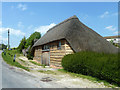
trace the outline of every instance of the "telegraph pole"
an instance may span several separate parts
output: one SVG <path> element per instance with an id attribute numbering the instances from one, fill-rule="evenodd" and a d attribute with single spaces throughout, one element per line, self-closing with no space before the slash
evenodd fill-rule
<path id="1" fill-rule="evenodd" d="M 9 34 L 10 32 L 8 28 L 8 51 L 10 49 L 9 40 Z"/>

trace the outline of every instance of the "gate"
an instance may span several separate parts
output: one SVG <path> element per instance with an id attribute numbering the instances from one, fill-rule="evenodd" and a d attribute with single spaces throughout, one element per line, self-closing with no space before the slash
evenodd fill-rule
<path id="1" fill-rule="evenodd" d="M 47 66 L 49 66 L 50 59 L 50 55 L 49 51 L 45 51 L 43 52 L 42 53 L 42 61 L 41 59 L 42 62 L 41 63 Z"/>

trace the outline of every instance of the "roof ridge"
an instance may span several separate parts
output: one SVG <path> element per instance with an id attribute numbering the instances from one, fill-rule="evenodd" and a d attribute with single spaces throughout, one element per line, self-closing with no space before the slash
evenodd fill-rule
<path id="1" fill-rule="evenodd" d="M 53 27 L 48 30 L 47 32 L 51 31 L 52 29 L 68 21 L 72 19 L 77 19 L 79 18 L 75 15 L 73 15 L 73 16 L 68 18 L 68 19 L 65 20 L 60 23 L 59 23 Z"/>

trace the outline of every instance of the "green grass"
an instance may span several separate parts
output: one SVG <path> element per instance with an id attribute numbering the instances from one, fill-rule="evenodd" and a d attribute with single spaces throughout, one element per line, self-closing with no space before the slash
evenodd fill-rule
<path id="1" fill-rule="evenodd" d="M 52 74 L 56 75 L 58 74 L 54 71 L 49 70 L 45 71 L 43 70 L 39 70 L 37 71 L 43 73 L 48 74 Z"/>
<path id="2" fill-rule="evenodd" d="M 29 61 L 32 63 L 39 66 L 44 66 L 42 65 L 41 64 L 34 61 Z"/>
<path id="3" fill-rule="evenodd" d="M 43 64 L 38 63 L 34 61 L 30 60 L 30 62 L 36 65 L 41 66 L 44 68 L 45 68 L 45 65 Z"/>
<path id="4" fill-rule="evenodd" d="M 21 68 L 25 70 L 30 71 L 28 67 L 23 66 L 17 62 L 18 61 L 13 62 L 14 54 L 17 54 L 18 56 L 18 54 L 17 50 L 13 50 L 7 51 L 6 49 L 6 54 L 5 56 L 3 52 L 2 51 L 2 56 L 4 61 L 8 64 L 12 66 L 15 66 Z"/>
<path id="5" fill-rule="evenodd" d="M 25 63 L 25 61 L 21 59 L 18 60 L 23 61 L 21 62 Z"/>
<path id="6" fill-rule="evenodd" d="M 104 80 L 101 80 L 98 78 L 90 76 L 79 74 L 74 73 L 66 71 L 67 70 L 62 69 L 58 69 L 58 71 L 65 74 L 69 74 L 71 76 L 76 78 L 77 77 L 90 80 L 91 81 L 96 83 L 100 83 L 103 82 L 105 86 L 107 86 L 113 88 L 118 87 L 118 85 L 114 83 L 115 84 L 110 84 L 110 83 Z"/>

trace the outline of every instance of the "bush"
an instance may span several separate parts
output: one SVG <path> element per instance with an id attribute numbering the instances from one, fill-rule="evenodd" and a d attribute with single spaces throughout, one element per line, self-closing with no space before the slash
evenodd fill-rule
<path id="1" fill-rule="evenodd" d="M 120 59 L 118 58 L 118 54 L 110 54 L 100 53 L 92 52 L 88 52 L 82 51 L 84 52 L 80 52 L 73 54 L 66 55 L 62 60 L 62 65 L 64 69 L 70 72 L 79 73 L 86 75 L 88 75 L 96 77 L 100 79 L 103 79 L 112 83 L 113 82 L 118 84 L 119 86 L 120 84 Z"/>

